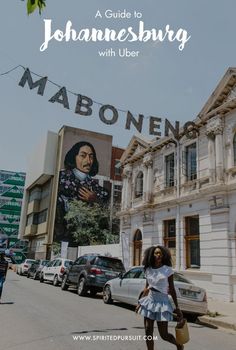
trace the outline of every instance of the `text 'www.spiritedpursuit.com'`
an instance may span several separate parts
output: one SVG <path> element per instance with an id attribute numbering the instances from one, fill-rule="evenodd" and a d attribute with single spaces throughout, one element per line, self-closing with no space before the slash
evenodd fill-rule
<path id="1" fill-rule="evenodd" d="M 144 335 L 74 335 L 72 336 L 74 341 L 86 341 L 90 342 L 103 341 L 135 341 L 158 340 L 158 337 L 149 335 L 148 336 Z"/>

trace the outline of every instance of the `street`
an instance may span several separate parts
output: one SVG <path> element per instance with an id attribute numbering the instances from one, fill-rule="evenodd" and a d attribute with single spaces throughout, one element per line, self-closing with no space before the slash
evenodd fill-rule
<path id="1" fill-rule="evenodd" d="M 142 317 L 134 313 L 132 309 L 121 304 L 111 305 L 104 305 L 100 295 L 94 298 L 86 297 L 80 297 L 73 291 L 62 291 L 59 287 L 55 287 L 48 283 L 42 283 L 16 275 L 17 274 L 9 270 L 3 292 L 2 303 L 0 307 L 0 350 L 43 350 L 91 349 L 116 350 L 125 348 L 138 350 L 146 349 L 145 341 L 141 338 L 144 334 Z M 235 334 L 219 329 L 213 329 L 197 324 L 189 323 L 190 341 L 185 348 L 191 350 L 235 350 Z M 170 350 L 176 348 L 158 338 L 155 342 L 155 348 L 161 350 Z M 170 331 L 174 332 L 174 323 L 170 323 Z M 154 335 L 158 335 L 156 328 Z M 129 339 L 124 338 L 129 335 Z"/>

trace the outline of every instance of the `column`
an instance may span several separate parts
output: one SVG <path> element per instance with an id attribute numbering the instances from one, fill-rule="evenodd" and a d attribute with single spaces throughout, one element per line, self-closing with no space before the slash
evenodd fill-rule
<path id="1" fill-rule="evenodd" d="M 122 202 L 121 207 L 123 209 L 125 209 L 126 196 L 127 178 L 125 175 L 126 174 L 123 174 L 122 189 L 122 199 L 121 204 Z"/>
<path id="2" fill-rule="evenodd" d="M 144 164 L 143 173 L 143 201 L 146 202 L 147 200 L 147 194 L 148 182 L 147 175 L 148 171 L 147 173 L 147 168 L 146 164 Z"/>
<path id="3" fill-rule="evenodd" d="M 206 134 L 208 137 L 208 148 L 209 164 L 210 182 L 215 182 L 215 177 L 217 181 L 223 181 L 223 135 L 222 137 L 223 131 L 223 121 L 220 115 L 218 115 L 208 120 L 207 125 L 207 129 Z"/>
<path id="4" fill-rule="evenodd" d="M 150 161 L 148 165 L 147 172 L 147 186 L 146 201 L 149 202 L 151 201 L 152 197 L 152 188 L 153 178 L 153 174 L 152 161 Z"/>
<path id="5" fill-rule="evenodd" d="M 152 194 L 153 176 L 153 163 L 151 154 L 147 154 L 149 155 L 145 156 L 143 161 L 144 167 L 144 201 L 146 202 L 150 202 L 152 198 Z"/>
<path id="6" fill-rule="evenodd" d="M 208 135 L 208 159 L 209 169 L 210 183 L 214 183 L 215 182 L 215 178 L 216 174 L 215 175 L 216 170 L 216 166 L 215 151 L 215 142 L 214 135 L 210 135 L 212 134 Z"/>
<path id="7" fill-rule="evenodd" d="M 127 207 L 131 207 L 131 185 L 132 169 L 129 165 L 125 167 L 123 173 L 123 179 L 122 198 L 122 209 L 126 209 Z"/>
<path id="8" fill-rule="evenodd" d="M 132 190 L 131 192 L 132 188 L 132 172 L 130 169 L 128 172 L 127 170 L 127 174 L 126 191 L 126 208 L 131 208 L 132 206 Z"/>
<path id="9" fill-rule="evenodd" d="M 222 132 L 218 132 L 215 137 L 216 161 L 216 177 L 217 181 L 223 181 L 223 139 Z"/>

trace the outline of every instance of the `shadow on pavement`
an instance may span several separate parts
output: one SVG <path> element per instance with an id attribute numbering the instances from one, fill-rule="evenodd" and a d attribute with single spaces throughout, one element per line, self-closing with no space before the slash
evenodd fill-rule
<path id="1" fill-rule="evenodd" d="M 0 305 L 10 305 L 14 304 L 14 302 L 1 302 Z"/>
<path id="2" fill-rule="evenodd" d="M 96 333 L 114 331 L 129 330 L 126 328 L 112 328 L 110 329 L 102 329 L 96 330 L 98 329 L 94 330 L 88 330 L 76 332 L 72 332 L 69 334 L 79 334 L 92 333 Z"/>

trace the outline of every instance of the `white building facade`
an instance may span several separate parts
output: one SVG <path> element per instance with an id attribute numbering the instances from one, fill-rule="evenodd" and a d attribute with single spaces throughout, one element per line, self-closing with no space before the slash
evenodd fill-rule
<path id="1" fill-rule="evenodd" d="M 145 249 L 152 245 L 166 245 L 171 251 L 175 269 L 182 272 L 193 281 L 207 289 L 208 296 L 223 300 L 236 301 L 236 69 L 230 68 L 225 75 L 197 117 L 194 121 L 196 128 L 187 135 L 182 132 L 178 139 L 171 135 L 157 140 L 148 141 L 136 136 L 132 138 L 127 149 L 121 159 L 123 170 L 122 208 L 120 213 L 121 223 L 121 237 L 128 238 L 128 247 L 129 265 L 137 265 L 141 264 Z"/>

